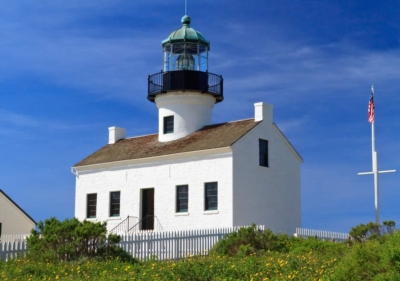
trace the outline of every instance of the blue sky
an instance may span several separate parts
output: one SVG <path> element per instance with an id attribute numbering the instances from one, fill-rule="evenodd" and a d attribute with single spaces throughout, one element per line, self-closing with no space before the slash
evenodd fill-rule
<path id="1" fill-rule="evenodd" d="M 400 144 L 398 140 L 400 129 L 400 13 L 400 2 L 388 0 L 382 1 L 356 0 L 320 1 L 294 0 L 266 1 L 188 0 L 188 14 L 192 19 L 192 26 L 212 42 L 208 70 L 224 76 L 224 101 L 214 107 L 213 123 L 249 118 L 254 116 L 253 103 L 263 101 L 274 105 L 274 120 L 305 160 L 302 166 L 302 227 L 347 232 L 352 226 L 374 220 L 373 176 L 357 176 L 357 172 L 371 171 L 371 127 L 367 120 L 367 108 L 371 85 L 375 84 L 376 118 L 376 140 L 380 169 L 400 169 Z M 160 71 L 162 67 L 161 41 L 181 25 L 180 20 L 184 13 L 184 0 L 129 0 L 9 1 L 1 0 L 0 17 L 0 187 L 37 221 L 53 216 L 63 219 L 74 216 L 75 177 L 70 172 L 70 167 L 108 142 L 108 126 L 126 127 L 128 137 L 158 132 L 157 107 L 147 100 L 147 75 Z M 400 173 L 381 175 L 380 188 L 381 219 L 394 219 L 399 223 Z"/>

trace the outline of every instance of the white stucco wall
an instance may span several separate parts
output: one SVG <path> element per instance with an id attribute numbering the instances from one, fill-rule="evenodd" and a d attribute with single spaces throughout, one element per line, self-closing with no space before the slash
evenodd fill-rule
<path id="1" fill-rule="evenodd" d="M 0 192 L 0 223 L 2 223 L 2 235 L 11 234 L 30 234 L 30 232 L 35 226 L 35 224 L 16 206 L 6 197 Z"/>
<path id="2" fill-rule="evenodd" d="M 274 127 L 270 120 L 264 120 L 232 146 L 233 156 L 233 225 L 248 225 L 252 223 L 262 224 L 276 232 L 282 232 L 292 235 L 295 231 L 295 227 L 301 227 L 300 161 L 293 153 Z M 258 139 L 268 140 L 269 148 L 269 167 L 265 167 L 259 166 L 259 146 Z"/>
<path id="3" fill-rule="evenodd" d="M 207 125 L 211 125 L 212 115 L 212 110 L 215 103 L 215 99 L 212 95 L 195 92 L 185 91 L 186 92 L 179 91 L 175 92 L 168 92 L 167 94 L 157 95 L 155 100 L 156 104 L 159 109 L 159 141 L 164 142 L 178 139 L 186 136 L 198 130 Z M 174 133 L 164 134 L 163 127 L 163 121 L 165 116 L 174 116 Z"/>
<path id="4" fill-rule="evenodd" d="M 154 188 L 154 211 L 164 230 L 227 227 L 232 225 L 232 154 L 229 148 L 226 148 L 216 154 L 206 153 L 191 153 L 190 156 L 186 155 L 159 157 L 151 159 L 134 160 L 122 166 L 111 168 L 102 168 L 87 170 L 78 167 L 78 175 L 76 182 L 75 216 L 81 220 L 86 219 L 86 195 L 92 193 L 97 193 L 97 216 L 95 220 L 108 222 L 108 228 L 111 229 L 118 224 L 129 215 L 140 217 L 141 204 L 140 189 Z M 204 185 L 208 182 L 218 182 L 218 211 L 204 212 Z M 176 185 L 189 184 L 189 212 L 183 215 L 176 213 Z M 119 218 L 109 218 L 109 195 L 110 191 L 121 191 L 121 206 Z"/>

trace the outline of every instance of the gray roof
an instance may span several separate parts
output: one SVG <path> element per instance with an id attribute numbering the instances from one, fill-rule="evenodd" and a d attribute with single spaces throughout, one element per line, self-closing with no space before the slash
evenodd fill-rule
<path id="1" fill-rule="evenodd" d="M 254 119 L 243 120 L 206 126 L 199 130 L 185 137 L 173 141 L 163 142 L 158 142 L 158 134 L 147 135 L 139 137 L 129 138 L 117 141 L 115 144 L 108 144 L 98 150 L 81 161 L 74 165 L 74 167 L 128 160 L 175 154 L 226 147 L 230 146 L 261 122 L 255 122 Z"/>

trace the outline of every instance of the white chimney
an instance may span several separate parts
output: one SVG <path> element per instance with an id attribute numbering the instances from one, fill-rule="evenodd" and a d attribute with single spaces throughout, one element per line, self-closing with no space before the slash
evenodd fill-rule
<path id="1" fill-rule="evenodd" d="M 113 144 L 119 140 L 127 138 L 126 137 L 126 129 L 117 127 L 113 126 L 115 127 L 109 127 L 109 144 Z"/>
<path id="2" fill-rule="evenodd" d="M 263 121 L 267 123 L 273 123 L 273 107 L 272 105 L 261 102 L 259 102 L 254 104 L 255 110 L 255 118 L 254 118 L 256 122 L 259 121 Z"/>

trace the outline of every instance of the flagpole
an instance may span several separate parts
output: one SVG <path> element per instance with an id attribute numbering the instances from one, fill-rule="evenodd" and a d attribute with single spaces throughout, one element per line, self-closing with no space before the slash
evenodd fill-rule
<path id="1" fill-rule="evenodd" d="M 384 173 L 392 173 L 397 171 L 395 170 L 391 170 L 379 171 L 378 166 L 378 155 L 376 151 L 375 144 L 375 116 L 374 109 L 375 111 L 374 98 L 374 87 L 372 84 L 371 89 L 371 96 L 370 101 L 368 105 L 368 120 L 371 124 L 371 131 L 372 153 L 372 172 L 366 172 L 358 173 L 358 175 L 374 175 L 374 185 L 375 205 L 375 209 L 376 223 L 378 224 L 380 223 L 379 206 L 379 174 Z"/>
<path id="2" fill-rule="evenodd" d="M 380 223 L 379 212 L 379 189 L 378 160 L 377 153 L 375 147 L 375 115 L 374 118 L 372 122 L 371 123 L 372 146 L 372 169 L 374 177 L 374 184 L 375 204 L 375 211 L 376 223 L 378 224 Z M 375 102 L 374 91 L 374 87 L 372 84 L 371 89 L 371 90 L 374 100 L 374 104 Z"/>

